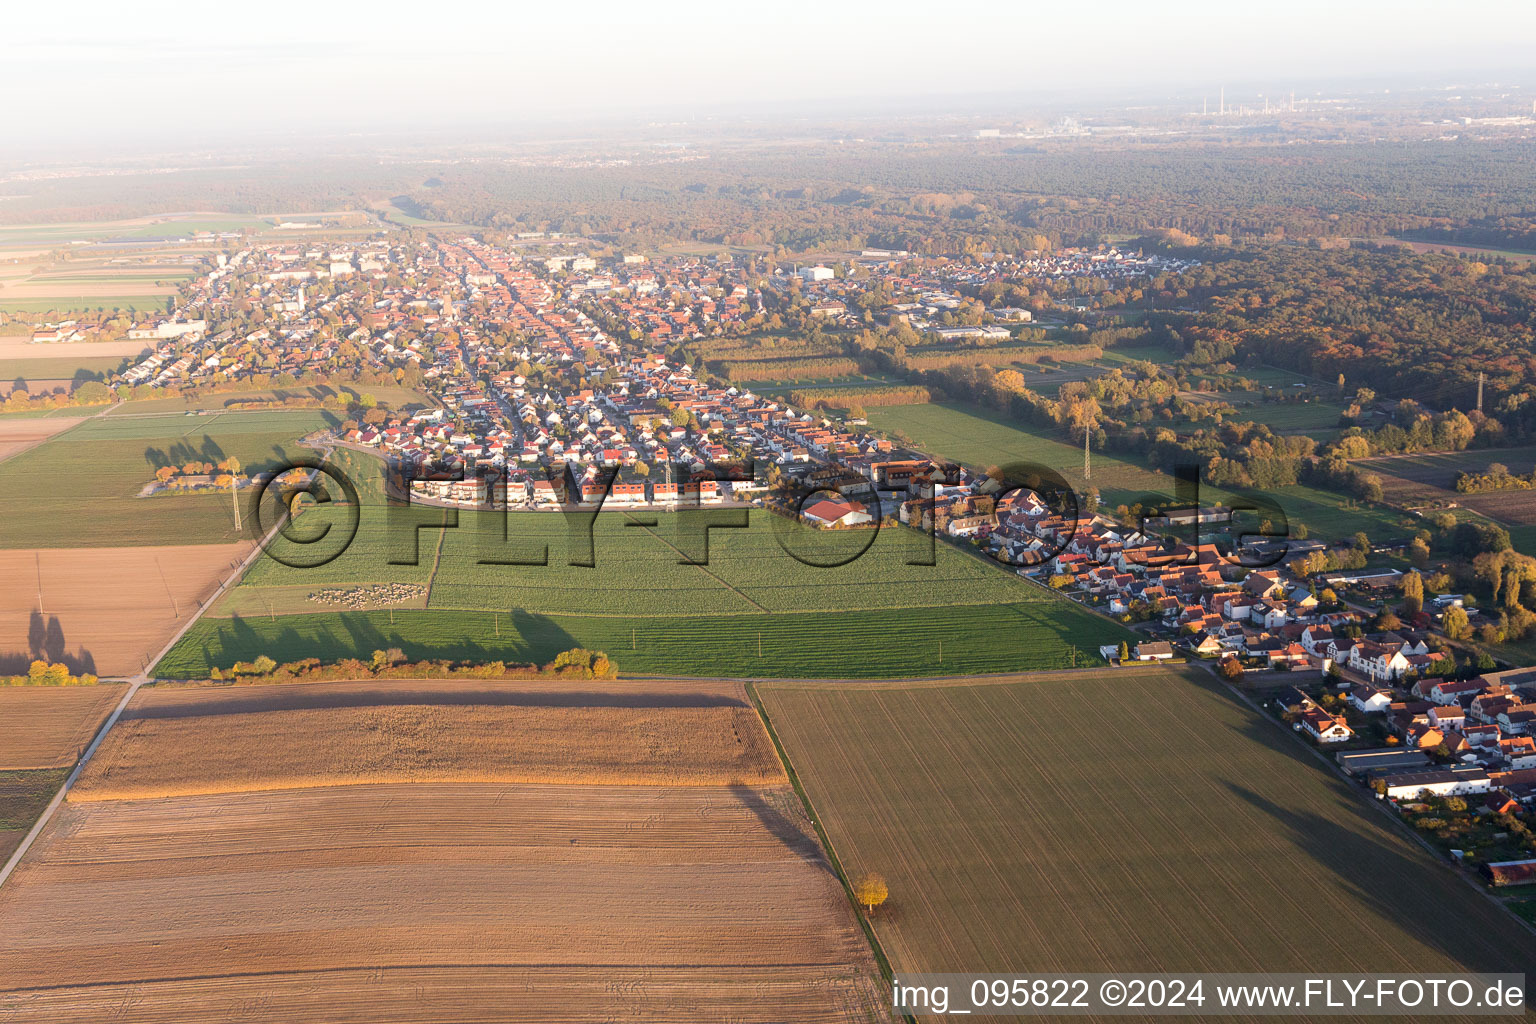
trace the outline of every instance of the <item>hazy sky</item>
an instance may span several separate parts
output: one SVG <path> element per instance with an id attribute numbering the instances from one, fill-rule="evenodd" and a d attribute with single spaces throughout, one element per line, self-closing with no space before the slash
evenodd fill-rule
<path id="1" fill-rule="evenodd" d="M 331 0 L 224 2 L 14 0 L 3 19 L 0 94 L 6 95 L 3 138 L 29 133 L 53 138 L 109 131 L 190 138 L 245 128 L 455 125 L 477 118 L 511 122 L 635 111 L 684 117 L 736 103 L 864 99 L 1084 89 L 1199 89 L 1242 80 L 1281 92 L 1321 77 L 1470 75 L 1530 66 L 1536 47 L 1536 3 L 1531 0 L 1293 0 L 1283 3 L 1184 2 L 904 2 L 647 2 L 469 3 L 452 0 L 359 4 Z"/>

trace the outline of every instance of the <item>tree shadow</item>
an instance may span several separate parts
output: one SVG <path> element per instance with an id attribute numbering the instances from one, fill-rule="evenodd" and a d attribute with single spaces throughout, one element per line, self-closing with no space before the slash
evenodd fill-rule
<path id="1" fill-rule="evenodd" d="M 836 877 L 829 862 L 824 855 L 814 833 L 805 829 L 765 801 L 761 793 L 748 785 L 737 783 L 727 787 L 741 804 L 753 813 L 770 834 L 787 848 L 829 875 Z"/>
<path id="2" fill-rule="evenodd" d="M 238 612 L 222 622 L 216 636 L 208 641 L 207 656 L 209 664 L 224 668 L 265 655 L 282 664 L 312 657 L 331 662 L 350 657 L 367 660 L 375 650 L 399 648 L 409 661 L 441 660 L 480 663 L 495 661 L 544 664 L 563 651 L 583 645 L 549 616 L 517 610 L 499 613 L 499 621 L 493 617 L 486 631 L 493 635 L 474 638 L 464 635 L 439 641 L 420 638 L 405 621 L 398 628 L 384 621 L 384 612 L 376 610 L 327 614 L 322 622 L 311 620 L 302 634 L 294 625 L 285 625 L 275 633 L 260 630 Z M 494 616 L 492 612 L 479 612 L 482 617 Z"/>
<path id="3" fill-rule="evenodd" d="M 144 454 L 145 460 L 155 469 L 167 466 L 180 466 L 192 461 L 216 463 L 223 460 L 226 456 L 222 448 L 210 436 L 204 435 L 200 447 L 184 441 L 179 441 L 164 448 L 146 447 Z"/>
<path id="4" fill-rule="evenodd" d="M 45 617 L 41 611 L 34 609 L 29 618 L 26 650 L 0 653 L 0 675 L 25 675 L 33 661 L 40 661 L 65 665 L 72 675 L 97 674 L 96 664 L 90 650 L 80 647 L 72 652 L 67 649 L 67 642 L 61 622 L 57 615 Z"/>
<path id="5" fill-rule="evenodd" d="M 1227 788 L 1241 800 L 1265 813 L 1281 828 L 1283 836 L 1307 857 L 1298 859 L 1296 878 L 1303 881 L 1308 857 L 1318 870 L 1329 872 L 1355 900 L 1385 922 L 1413 936 L 1467 970 L 1479 972 L 1524 972 L 1536 961 L 1536 939 L 1491 902 L 1459 888 L 1460 880 L 1445 876 L 1452 869 L 1414 846 L 1408 837 L 1392 834 L 1392 826 L 1341 778 L 1327 778 L 1328 787 L 1337 798 L 1331 806 L 1335 814 L 1329 817 L 1304 808 L 1283 806 L 1238 780 L 1223 780 Z M 1304 763 L 1296 769 L 1317 772 L 1322 767 L 1274 724 L 1253 718 L 1243 732 L 1252 740 Z M 1444 893 L 1444 899 L 1432 899 L 1435 893 Z"/>

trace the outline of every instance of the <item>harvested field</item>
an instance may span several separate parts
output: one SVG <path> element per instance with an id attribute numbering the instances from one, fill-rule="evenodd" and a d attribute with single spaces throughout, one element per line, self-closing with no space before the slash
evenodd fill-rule
<path id="1" fill-rule="evenodd" d="M 27 340 L 0 339 L 0 360 L 58 360 L 62 362 L 108 358 L 119 360 L 126 357 L 135 357 L 151 349 L 142 341 L 95 342 L 63 344 L 34 344 Z"/>
<path id="2" fill-rule="evenodd" d="M 758 692 L 846 872 L 879 871 L 889 880 L 890 901 L 874 913 L 874 927 L 896 971 L 1333 971 L 1342 972 L 1527 971 L 1536 960 L 1536 938 L 1410 840 L 1358 791 L 1329 772 L 1293 738 L 1198 669 L 1056 674 L 970 684 L 758 684 Z"/>
<path id="3" fill-rule="evenodd" d="M 0 671 L 23 671 L 39 649 L 51 660 L 102 676 L 134 675 L 143 669 L 145 659 L 154 655 L 250 549 L 248 540 L 230 544 L 132 548 L 0 550 L 0 577 L 11 584 L 0 590 Z"/>
<path id="4" fill-rule="evenodd" d="M 378 741 L 367 718 L 353 718 L 353 739 L 324 730 L 265 759 L 290 771 L 268 791 L 211 793 L 150 800 L 106 799 L 102 788 L 67 802 L 0 893 L 0 1021 L 95 1022 L 125 1013 L 135 1021 L 410 1022 L 498 1021 L 874 1021 L 888 1018 L 874 962 L 841 889 L 739 685 L 666 682 L 481 682 L 456 680 L 141 690 L 128 725 L 189 725 L 196 734 L 136 730 L 128 751 L 102 748 L 99 757 L 140 771 L 181 758 L 202 763 L 213 781 L 225 774 L 220 747 L 242 728 L 281 746 L 295 729 L 294 715 L 405 708 L 434 694 L 453 729 L 484 735 L 478 717 L 503 723 L 498 742 L 459 743 L 435 730 Z M 460 778 L 556 760 L 540 712 L 565 718 L 564 749 L 588 760 L 562 784 L 426 782 L 304 788 L 334 757 L 328 746 L 365 752 L 374 741 L 436 759 L 445 742 L 456 750 Z M 583 785 L 626 762 L 638 775 L 675 759 L 726 780 L 713 752 L 737 740 L 773 762 L 769 785 Z M 664 710 L 663 736 L 632 721 L 617 729 L 588 722 Z"/>
<path id="5" fill-rule="evenodd" d="M 1454 503 L 1510 526 L 1536 526 L 1536 490 L 1513 490 L 1463 494 L 1453 490 L 1459 472 L 1482 473 L 1493 463 L 1503 463 L 1514 474 L 1529 474 L 1536 466 L 1536 445 L 1498 449 L 1481 449 L 1467 452 L 1385 457 L 1357 461 L 1354 465 L 1380 476 L 1386 500 L 1405 506 Z"/>
<path id="6" fill-rule="evenodd" d="M 101 684 L 94 686 L 60 687 L 30 686 L 0 687 L 0 720 L 5 726 L 0 731 L 0 770 L 41 769 L 72 767 L 126 687 L 120 684 Z"/>
<path id="7" fill-rule="evenodd" d="M 0 461 L 32 447 L 53 436 L 76 425 L 82 417 L 49 417 L 6 420 L 0 420 Z"/>
<path id="8" fill-rule="evenodd" d="M 73 801 L 132 799 L 394 782 L 573 783 L 691 786 L 776 785 L 786 781 L 776 756 L 741 689 L 734 684 L 687 684 L 434 680 L 395 680 L 331 683 L 155 688 L 141 690 L 71 791 Z"/>

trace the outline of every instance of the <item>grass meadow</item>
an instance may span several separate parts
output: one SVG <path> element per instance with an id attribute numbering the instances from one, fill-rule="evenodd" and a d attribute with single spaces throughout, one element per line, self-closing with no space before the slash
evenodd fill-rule
<path id="1" fill-rule="evenodd" d="M 1091 478 L 1084 480 L 1082 448 L 1065 443 L 1041 428 L 1009 422 L 996 414 L 969 404 L 947 403 L 869 408 L 870 425 L 893 435 L 900 431 L 917 447 L 981 470 L 1014 462 L 1031 462 L 1057 470 L 1080 494 L 1088 484 L 1099 487 L 1102 503 L 1110 508 L 1122 504 L 1153 504 L 1174 498 L 1174 478 L 1124 455 L 1094 451 L 1091 457 Z M 1416 528 L 1412 519 L 1385 508 L 1363 505 L 1347 497 L 1300 484 L 1264 492 L 1279 504 L 1292 526 L 1304 522 L 1315 538 L 1344 539 L 1363 529 L 1374 541 L 1406 537 Z M 1203 483 L 1199 491 L 1201 502 L 1234 501 L 1232 493 Z"/>
<path id="2" fill-rule="evenodd" d="M 294 456 L 316 454 L 295 444 L 295 439 L 335 421 L 332 415 L 318 411 L 228 413 L 193 417 L 179 415 L 92 419 L 0 465 L 0 548 L 93 547 L 217 543 L 239 539 L 229 495 L 196 494 L 137 497 L 158 466 L 192 460 L 214 462 L 233 454 L 248 472 L 279 464 Z"/>

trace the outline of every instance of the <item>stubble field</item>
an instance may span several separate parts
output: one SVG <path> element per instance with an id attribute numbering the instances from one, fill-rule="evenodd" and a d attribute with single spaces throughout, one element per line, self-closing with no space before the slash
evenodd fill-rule
<path id="1" fill-rule="evenodd" d="M 0 687 L 0 771 L 72 767 L 107 715 L 124 693 L 125 686 L 120 684 L 100 684 L 95 686 L 62 687 L 42 686 Z"/>
<path id="2" fill-rule="evenodd" d="M 726 690 L 676 695 L 635 682 L 620 691 L 611 684 L 526 682 L 520 684 L 394 681 L 261 685 L 230 687 L 155 687 L 139 696 L 104 742 L 70 796 L 78 802 L 402 782 L 551 783 L 694 786 L 779 785 L 787 781 L 753 710 Z"/>
<path id="3" fill-rule="evenodd" d="M 875 913 L 874 927 L 897 972 L 1242 971 L 1523 971 L 1536 961 L 1536 938 L 1433 861 L 1288 736 L 1199 671 L 1122 671 L 963 685 L 758 684 L 769 718 L 846 871 L 878 870 L 890 881 L 890 902 Z"/>
<path id="4" fill-rule="evenodd" d="M 237 766 L 214 749 L 242 729 L 274 743 L 263 772 L 301 747 L 310 754 L 289 762 L 290 779 L 262 777 L 263 791 L 199 793 L 189 771 L 173 783 L 180 796 L 134 800 L 105 773 L 68 802 L 0 894 L 0 1019 L 19 1022 L 159 1021 L 592 1021 L 620 1019 L 866 1021 L 885 1018 L 872 956 L 789 786 L 739 685 L 668 682 L 539 684 L 425 681 L 345 684 L 293 684 L 277 695 L 264 686 L 142 692 L 129 713 L 156 725 L 199 723 L 208 731 L 139 730 L 103 757 L 120 768 L 209 759 L 209 789 Z M 459 777 L 538 772 L 595 744 L 599 760 L 559 784 L 524 782 L 384 782 L 308 788 L 317 775 L 339 769 L 380 778 L 373 742 L 434 760 L 454 751 Z M 368 710 L 430 708 L 444 714 L 414 733 L 390 718 L 353 721 L 345 738 L 305 717 L 305 703 L 335 704 L 339 693 Z M 735 758 L 770 776 L 763 784 L 729 783 L 739 772 L 719 766 L 738 745 L 751 752 Z M 654 785 L 645 772 L 682 773 L 692 785 Z M 563 718 L 564 753 L 545 742 Z M 642 718 L 665 709 L 669 723 L 650 729 Z M 470 747 L 445 735 L 465 728 L 474 734 Z M 487 730 L 473 723 L 481 715 L 505 727 Z"/>
<path id="5" fill-rule="evenodd" d="M 79 423 L 80 417 L 50 417 L 46 418 L 24 418 L 0 420 L 0 461 L 37 445 Z"/>

